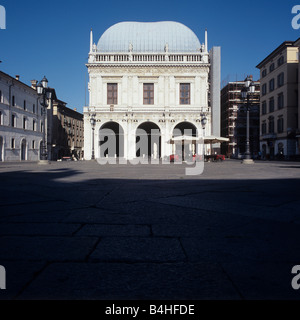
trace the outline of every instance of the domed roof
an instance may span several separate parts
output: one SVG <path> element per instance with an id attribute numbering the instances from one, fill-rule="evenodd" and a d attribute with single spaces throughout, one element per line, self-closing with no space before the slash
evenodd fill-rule
<path id="1" fill-rule="evenodd" d="M 195 52 L 199 50 L 201 46 L 199 40 L 193 31 L 181 23 L 169 21 L 163 21 L 161 22 L 121 22 L 114 25 L 109 28 L 104 32 L 99 40 L 97 47 L 99 52 L 128 52 L 131 45 L 132 45 L 132 52 L 156 52 L 154 53 L 164 52 L 166 44 L 168 45 L 168 51 L 176 53 L 183 52 Z"/>

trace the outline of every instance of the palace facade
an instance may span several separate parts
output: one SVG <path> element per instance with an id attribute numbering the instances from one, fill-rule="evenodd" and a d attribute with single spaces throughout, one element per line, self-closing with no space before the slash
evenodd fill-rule
<path id="1" fill-rule="evenodd" d="M 176 153 L 183 151 L 178 144 L 174 144 L 172 139 L 181 134 L 195 137 L 186 151 L 192 154 L 202 153 L 197 139 L 207 135 L 220 135 L 220 47 L 214 47 L 208 51 L 207 31 L 205 31 L 205 40 L 202 44 L 193 31 L 183 24 L 176 22 L 165 21 L 163 22 L 123 22 L 113 25 L 103 33 L 96 46 L 93 40 L 93 31 L 90 35 L 90 51 L 87 65 L 89 76 L 89 106 L 84 107 L 84 158 L 88 160 L 101 157 L 118 157 L 130 160 L 139 157 L 164 158 Z M 116 147 L 111 150 L 107 149 L 106 141 L 110 132 L 116 136 Z M 148 140 L 148 148 L 138 150 L 137 146 L 141 136 L 142 131 Z M 207 118 L 207 124 L 203 125 L 203 118 Z"/>

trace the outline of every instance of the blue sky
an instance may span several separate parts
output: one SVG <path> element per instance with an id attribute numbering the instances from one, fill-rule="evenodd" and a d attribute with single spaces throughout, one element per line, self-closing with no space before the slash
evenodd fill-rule
<path id="1" fill-rule="evenodd" d="M 135 0 L 125 1 L 116 0 L 112 1 L 95 0 L 83 1 L 51 0 L 53 1 L 0 0 L 0 4 L 6 8 L 7 30 L 0 30 L 0 70 L 12 75 L 20 75 L 20 80 L 28 84 L 33 79 L 40 80 L 45 74 L 49 81 L 49 86 L 54 87 L 59 98 L 67 103 L 70 108 L 76 108 L 80 113 L 87 100 L 86 87 L 87 71 L 85 65 L 88 56 L 89 46 L 89 34 L 92 26 L 94 34 L 94 41 L 97 42 L 103 32 L 113 24 L 123 21 L 177 21 L 183 23 L 193 30 L 201 42 L 204 42 L 204 29 L 208 28 L 208 47 L 221 46 L 222 61 L 221 76 L 222 80 L 234 80 L 243 78 L 246 74 L 252 74 L 256 80 L 259 76 L 256 65 L 267 55 L 285 40 L 295 40 L 300 37 L 300 30 L 294 30 L 291 25 L 292 15 L 291 11 L 293 6 L 299 3 L 290 0 L 272 1 L 258 0 L 246 1 L 237 1 L 167 0 L 163 1 L 153 0 L 148 2 Z"/>

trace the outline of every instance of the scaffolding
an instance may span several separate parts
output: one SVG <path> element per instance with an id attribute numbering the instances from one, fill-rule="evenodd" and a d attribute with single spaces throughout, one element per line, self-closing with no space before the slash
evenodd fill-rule
<path id="1" fill-rule="evenodd" d="M 224 153 L 227 157 L 238 158 L 242 157 L 245 151 L 246 141 L 246 111 L 244 102 L 241 99 L 241 90 L 244 86 L 244 81 L 235 81 L 233 82 L 228 82 L 221 91 L 221 135 L 225 137 L 229 138 L 229 142 L 223 143 L 221 148 L 223 155 Z M 255 81 L 255 91 L 250 100 L 250 150 L 254 158 L 259 153 L 259 120 L 260 88 L 259 81 Z"/>

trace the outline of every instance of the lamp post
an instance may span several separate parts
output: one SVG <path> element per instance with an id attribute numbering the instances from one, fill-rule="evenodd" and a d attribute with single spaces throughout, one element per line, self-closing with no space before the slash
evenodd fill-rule
<path id="1" fill-rule="evenodd" d="M 95 114 L 92 114 L 90 118 L 90 121 L 92 129 L 92 152 L 91 159 L 93 160 L 95 159 L 94 144 L 94 133 L 96 121 L 95 116 Z"/>
<path id="2" fill-rule="evenodd" d="M 250 149 L 249 126 L 249 121 L 250 103 L 250 99 L 251 95 L 255 92 L 255 85 L 251 77 L 248 76 L 245 81 L 245 85 L 243 89 L 242 87 L 241 93 L 241 97 L 243 101 L 247 100 L 246 103 L 247 116 L 246 131 L 246 147 L 245 156 L 243 160 L 244 165 L 245 164 L 250 164 L 254 163 L 252 158 L 251 157 Z"/>
<path id="3" fill-rule="evenodd" d="M 202 127 L 203 131 L 203 161 L 205 161 L 205 143 L 204 139 L 205 135 L 205 127 L 207 123 L 207 119 L 205 115 L 204 115 L 201 120 Z"/>
<path id="4" fill-rule="evenodd" d="M 43 120 L 43 133 L 42 148 L 41 152 L 40 163 L 48 163 L 48 157 L 46 145 L 46 112 L 48 104 L 48 99 L 51 99 L 53 93 L 49 90 L 48 85 L 48 81 L 46 77 L 44 75 L 44 77 L 37 85 L 36 90 L 37 88 L 37 93 L 40 99 L 40 103 L 43 108 L 42 110 Z"/>

